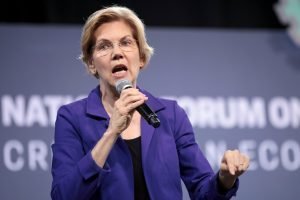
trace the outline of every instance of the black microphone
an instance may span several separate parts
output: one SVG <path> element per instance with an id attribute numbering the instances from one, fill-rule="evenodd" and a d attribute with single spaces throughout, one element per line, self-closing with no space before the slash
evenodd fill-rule
<path id="1" fill-rule="evenodd" d="M 158 118 L 158 117 L 150 108 L 146 103 L 143 103 L 143 104 L 137 107 L 136 109 L 147 122 L 155 128 L 159 127 L 160 125 L 160 121 Z M 116 82 L 116 89 L 119 94 L 125 89 L 132 88 L 132 86 L 131 82 L 125 79 L 124 79 Z"/>

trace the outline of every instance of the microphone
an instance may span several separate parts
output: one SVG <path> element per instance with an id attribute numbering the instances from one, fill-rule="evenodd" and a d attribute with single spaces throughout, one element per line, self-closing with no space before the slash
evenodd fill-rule
<path id="1" fill-rule="evenodd" d="M 151 125 L 155 128 L 159 127 L 160 125 L 160 121 L 158 118 L 158 117 L 150 108 L 146 103 L 143 103 L 143 104 L 137 107 L 136 109 L 145 120 Z M 125 89 L 132 88 L 132 86 L 131 82 L 125 79 L 123 79 L 116 82 L 116 89 L 119 94 Z"/>

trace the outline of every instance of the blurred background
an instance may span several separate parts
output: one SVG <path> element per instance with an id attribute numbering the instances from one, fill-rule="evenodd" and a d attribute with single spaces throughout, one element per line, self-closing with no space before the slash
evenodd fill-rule
<path id="1" fill-rule="evenodd" d="M 150 1 L 130 0 L 111 1 L 107 0 L 42 0 L 36 1 L 31 0 L 27 1 L 4 1 L 0 8 L 0 16 L 1 22 L 10 23 L 27 23 L 50 24 L 83 24 L 88 15 L 100 8 L 114 4 L 126 6 L 136 11 L 140 18 L 144 20 L 145 24 L 149 26 L 186 27 L 204 27 L 227 28 L 272 28 L 279 29 L 284 27 L 279 21 L 274 11 L 273 7 L 277 0 L 187 0 L 183 1 L 175 0 L 154 0 Z"/>
<path id="2" fill-rule="evenodd" d="M 60 106 L 84 97 L 98 85 L 98 81 L 88 75 L 84 66 L 79 59 L 81 28 L 88 16 L 95 11 L 106 6 L 115 5 L 126 6 L 134 10 L 146 25 L 147 39 L 155 51 L 148 68 L 141 72 L 138 84 L 156 96 L 175 99 L 185 109 L 193 126 L 197 142 L 214 170 L 218 170 L 221 157 L 226 149 L 239 149 L 250 157 L 251 163 L 248 172 L 241 177 L 241 184 L 236 199 L 241 200 L 299 200 L 300 158 L 300 12 L 300 0 L 153 0 L 149 1 L 135 0 L 114 1 L 78 0 L 45 0 L 9 1 L 1 1 L 0 12 L 0 174 L 0 200 L 50 200 L 52 178 L 51 174 L 52 144 L 57 110 Z M 189 195 L 183 185 L 183 200 L 189 200 Z"/>

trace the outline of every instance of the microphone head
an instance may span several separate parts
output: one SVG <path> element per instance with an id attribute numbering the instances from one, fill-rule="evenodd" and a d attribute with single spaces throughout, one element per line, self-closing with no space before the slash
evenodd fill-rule
<path id="1" fill-rule="evenodd" d="M 123 91 L 122 90 L 129 88 L 132 88 L 132 84 L 129 80 L 123 79 L 119 80 L 116 82 L 116 89 L 119 94 Z"/>

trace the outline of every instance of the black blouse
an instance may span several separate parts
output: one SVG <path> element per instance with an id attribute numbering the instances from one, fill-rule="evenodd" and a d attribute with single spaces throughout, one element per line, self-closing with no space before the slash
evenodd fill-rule
<path id="1" fill-rule="evenodd" d="M 143 170 L 142 164 L 141 149 L 141 136 L 133 139 L 127 140 L 125 140 L 125 141 L 129 148 L 131 155 L 133 167 L 134 181 L 134 192 L 135 200 L 148 200 L 150 199 L 145 180 Z"/>

